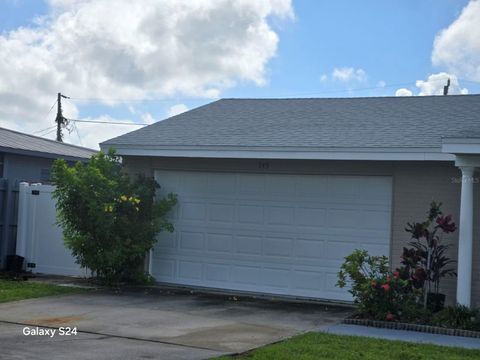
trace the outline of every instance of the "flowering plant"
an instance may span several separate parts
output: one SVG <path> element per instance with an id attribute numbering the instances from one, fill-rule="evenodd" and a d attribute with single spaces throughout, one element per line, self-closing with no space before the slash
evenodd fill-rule
<path id="1" fill-rule="evenodd" d="M 419 223 L 415 222 L 407 224 L 406 231 L 411 234 L 410 248 L 404 248 L 401 258 L 404 272 L 408 274 L 414 283 L 416 288 L 421 288 L 423 292 L 423 297 L 424 307 L 427 307 L 427 299 L 429 293 L 439 294 L 440 280 L 446 276 L 456 276 L 455 268 L 452 265 L 456 262 L 445 255 L 450 245 L 441 243 L 441 235 L 451 233 L 456 231 L 456 226 L 452 219 L 451 215 L 444 216 L 441 210 L 441 203 L 432 202 L 429 210 L 427 219 L 423 222 Z"/>
<path id="2" fill-rule="evenodd" d="M 403 315 L 408 307 L 415 303 L 415 290 L 410 280 L 403 277 L 401 272 L 397 270 L 393 272 L 389 270 L 388 259 L 384 256 L 370 256 L 366 250 L 356 250 L 346 258 L 338 275 L 339 279 L 337 285 L 342 288 L 347 286 L 347 282 L 351 286 L 349 291 L 352 295 L 360 313 L 364 316 L 371 318 L 390 321 L 400 319 Z"/>

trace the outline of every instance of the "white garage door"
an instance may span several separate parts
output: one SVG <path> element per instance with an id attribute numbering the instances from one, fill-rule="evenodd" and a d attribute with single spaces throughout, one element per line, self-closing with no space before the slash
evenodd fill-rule
<path id="1" fill-rule="evenodd" d="M 324 299 L 351 300 L 350 294 L 336 287 L 337 273 L 344 257 L 357 248 L 367 249 L 371 254 L 389 255 L 392 186 L 390 177 L 261 174 L 166 171 L 155 171 L 155 178 L 162 188 L 160 194 L 171 192 L 178 194 L 178 204 L 171 214 L 171 218 L 175 225 L 175 233 L 161 233 L 153 255 L 152 272 L 157 281 L 170 283 Z"/>

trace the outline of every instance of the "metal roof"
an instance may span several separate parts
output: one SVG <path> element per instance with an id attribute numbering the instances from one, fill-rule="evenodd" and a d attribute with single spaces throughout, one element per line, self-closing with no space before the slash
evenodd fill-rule
<path id="1" fill-rule="evenodd" d="M 69 159 L 85 159 L 90 157 L 98 151 L 95 150 L 59 142 L 23 133 L 0 127 L 0 151 L 11 153 L 16 153 L 42 157 L 49 157 L 53 158 L 62 157 Z"/>
<path id="2" fill-rule="evenodd" d="M 368 149 L 375 151 L 386 151 L 392 148 L 400 149 L 425 148 L 441 150 L 442 138 L 480 131 L 480 95 L 451 95 L 445 96 L 387 97 L 357 98 L 255 99 L 222 99 L 129 133 L 101 143 L 102 148 L 113 147 L 125 149 L 165 149 L 183 147 L 201 149 L 206 147 L 225 148 L 280 148 L 286 151 L 290 148 L 303 149 L 339 149 L 343 148 Z"/>

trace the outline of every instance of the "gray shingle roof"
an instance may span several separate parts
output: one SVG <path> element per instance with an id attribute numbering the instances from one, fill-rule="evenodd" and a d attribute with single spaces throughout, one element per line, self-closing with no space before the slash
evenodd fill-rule
<path id="1" fill-rule="evenodd" d="M 18 153 L 23 153 L 35 156 L 57 157 L 61 157 L 79 159 L 90 158 L 96 151 L 92 149 L 77 146 L 59 142 L 35 136 L 7 129 L 3 128 L 0 128 L 0 151 Z"/>
<path id="2" fill-rule="evenodd" d="M 109 140 L 101 144 L 104 147 L 112 146 L 134 148 L 147 148 L 189 146 L 199 147 L 210 146 L 262 147 L 369 148 L 441 148 L 441 137 L 449 137 L 467 133 L 480 131 L 480 95 L 446 96 L 351 98 L 284 99 L 223 99 L 156 123 L 146 127 Z"/>

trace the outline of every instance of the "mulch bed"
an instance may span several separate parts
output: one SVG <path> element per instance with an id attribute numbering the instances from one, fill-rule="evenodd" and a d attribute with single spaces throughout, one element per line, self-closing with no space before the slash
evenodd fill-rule
<path id="1" fill-rule="evenodd" d="M 413 331 L 443 335 L 458 336 L 468 337 L 473 338 L 480 338 L 480 332 L 476 331 L 457 329 L 446 328 L 435 326 L 417 324 L 396 322 L 392 321 L 391 322 L 374 320 L 364 319 L 360 319 L 348 318 L 343 320 L 343 324 L 368 326 L 373 327 L 391 329 Z"/>

